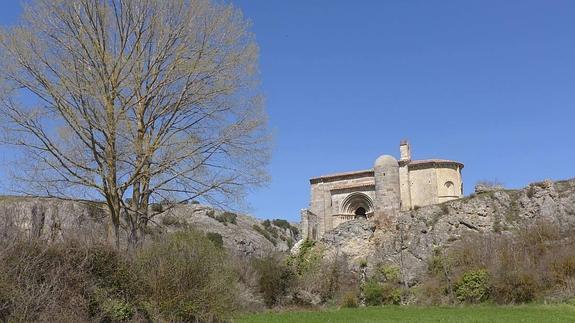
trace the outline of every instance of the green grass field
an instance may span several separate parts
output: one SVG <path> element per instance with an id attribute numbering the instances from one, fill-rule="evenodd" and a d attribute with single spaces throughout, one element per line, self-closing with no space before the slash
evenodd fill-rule
<path id="1" fill-rule="evenodd" d="M 286 322 L 319 322 L 323 323 L 334 322 L 350 322 L 354 323 L 367 322 L 575 322 L 575 306 L 569 305 L 525 305 L 523 306 L 484 306 L 462 307 L 428 307 L 392 306 L 318 311 L 286 312 L 273 313 L 273 312 L 253 314 L 242 316 L 236 319 L 235 322 L 259 322 L 263 323 Z"/>

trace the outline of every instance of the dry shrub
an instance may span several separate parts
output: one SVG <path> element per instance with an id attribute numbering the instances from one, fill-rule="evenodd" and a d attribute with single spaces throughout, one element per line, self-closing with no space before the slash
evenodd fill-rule
<path id="1" fill-rule="evenodd" d="M 279 255 L 269 255 L 258 259 L 254 259 L 253 265 L 257 273 L 258 290 L 263 297 L 265 304 L 270 307 L 284 303 L 285 298 L 291 293 L 295 282 L 295 273 L 285 260 Z"/>
<path id="2" fill-rule="evenodd" d="M 343 296 L 348 292 L 357 293 L 359 289 L 357 281 L 357 275 L 352 272 L 347 257 L 339 252 L 332 254 L 324 254 L 324 250 L 315 246 L 312 241 L 305 241 L 300 248 L 298 254 L 290 256 L 288 262 L 293 269 L 297 274 L 297 284 L 296 288 L 298 293 L 295 298 L 299 301 L 299 305 L 316 305 L 320 303 L 327 303 L 336 304 L 340 303 Z"/>
<path id="3" fill-rule="evenodd" d="M 121 259 L 115 251 L 103 245 L 88 246 L 74 241 L 47 245 L 41 241 L 33 241 L 3 242 L 0 257 L 0 319 L 12 321 L 47 321 L 74 322 L 92 320 L 114 320 L 131 318 L 138 310 L 130 300 L 136 300 L 139 292 L 139 285 L 127 263 Z M 112 305 L 122 304 L 121 309 Z"/>
<path id="4" fill-rule="evenodd" d="M 225 254 L 201 233 L 190 231 L 165 236 L 163 240 L 150 243 L 134 257 L 130 257 L 106 245 L 69 241 L 49 244 L 39 240 L 16 240 L 12 242 L 0 241 L 0 321 L 84 322 L 89 321 L 107 322 L 126 321 L 216 321 L 229 318 L 236 306 L 238 292 L 236 276 L 233 272 Z"/>
<path id="5" fill-rule="evenodd" d="M 359 306 L 358 301 L 358 297 L 356 292 L 348 291 L 343 296 L 341 300 L 340 306 L 344 308 L 356 308 Z"/>
<path id="6" fill-rule="evenodd" d="M 146 282 L 148 301 L 153 309 L 157 310 L 160 317 L 172 321 L 217 321 L 228 318 L 237 307 L 236 299 L 239 291 L 236 286 L 237 278 L 223 250 L 217 247 L 200 232 L 192 231 L 185 231 L 172 234 L 162 241 L 157 241 L 137 254 L 136 264 L 139 275 Z"/>
<path id="7" fill-rule="evenodd" d="M 535 223 L 519 228 L 516 234 L 469 235 L 463 239 L 442 257 L 436 255 L 431 258 L 428 278 L 420 288 L 420 293 L 435 302 L 444 303 L 446 298 L 451 302 L 455 300 L 452 296 L 466 278 L 466 274 L 477 273 L 481 270 L 485 270 L 485 275 L 474 280 L 467 277 L 470 288 L 475 283 L 476 291 L 469 289 L 459 291 L 459 300 L 465 302 L 474 302 L 486 300 L 488 291 L 489 299 L 499 304 L 522 303 L 534 301 L 542 298 L 549 294 L 560 292 L 559 299 L 568 299 L 574 297 L 575 265 L 575 238 L 569 234 L 562 236 L 558 226 L 550 222 L 539 221 Z"/>

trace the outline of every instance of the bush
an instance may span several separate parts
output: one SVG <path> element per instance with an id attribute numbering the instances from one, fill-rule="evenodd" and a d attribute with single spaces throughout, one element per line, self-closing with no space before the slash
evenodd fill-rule
<path id="1" fill-rule="evenodd" d="M 398 266 L 392 265 L 379 264 L 376 268 L 376 278 L 379 280 L 383 282 L 388 282 L 399 283 L 400 281 L 400 270 Z"/>
<path id="2" fill-rule="evenodd" d="M 214 232 L 208 232 L 206 235 L 206 236 L 217 248 L 222 249 L 223 249 L 223 239 L 221 234 Z"/>
<path id="3" fill-rule="evenodd" d="M 237 220 L 237 215 L 233 213 L 229 212 L 226 211 L 216 217 L 216 221 L 217 220 L 225 225 L 226 225 L 229 223 L 233 224 L 237 224 L 236 218 Z"/>
<path id="4" fill-rule="evenodd" d="M 139 273 L 146 283 L 148 288 L 149 301 L 162 317 L 170 321 L 203 321 L 218 320 L 228 318 L 237 307 L 236 301 L 238 292 L 236 285 L 237 280 L 222 250 L 217 247 L 201 233 L 193 231 L 173 233 L 163 241 L 157 241 L 137 255 L 136 262 Z"/>
<path id="5" fill-rule="evenodd" d="M 371 281 L 366 282 L 362 287 L 365 299 L 366 305 L 371 306 L 383 305 L 384 290 L 382 286 L 377 282 L 373 280 L 369 280 Z"/>
<path id="6" fill-rule="evenodd" d="M 297 236 L 299 233 L 299 229 L 296 227 L 290 224 L 287 220 L 279 219 L 275 219 L 273 220 L 272 221 L 273 225 L 285 229 L 290 230 L 293 236 Z"/>
<path id="7" fill-rule="evenodd" d="M 186 223 L 178 218 L 179 217 L 169 214 L 165 214 L 161 219 L 161 221 L 162 225 L 169 226 L 175 226 L 177 227 L 184 226 Z"/>
<path id="8" fill-rule="evenodd" d="M 151 205 L 151 210 L 156 213 L 160 213 L 163 212 L 163 208 L 162 204 L 158 204 L 156 203 Z"/>
<path id="9" fill-rule="evenodd" d="M 356 293 L 351 292 L 347 292 L 349 293 L 344 294 L 343 299 L 342 297 L 341 307 L 346 308 L 357 308 L 358 306 L 358 299 Z"/>
<path id="10" fill-rule="evenodd" d="M 520 271 L 513 271 L 506 274 L 504 274 L 495 281 L 493 287 L 493 291 L 494 297 L 497 302 L 502 304 L 519 303 L 527 303 L 535 300 L 538 295 L 540 289 L 533 273 Z"/>
<path id="11" fill-rule="evenodd" d="M 298 275 L 302 275 L 309 271 L 313 269 L 317 269 L 320 261 L 322 257 L 322 253 L 318 250 L 314 250 L 315 241 L 307 239 L 300 245 L 299 252 L 295 255 L 290 255 L 288 259 L 288 263 L 293 266 L 295 271 Z"/>
<path id="12" fill-rule="evenodd" d="M 206 213 L 209 217 L 210 217 L 223 224 L 226 226 L 230 223 L 233 224 L 237 224 L 237 215 L 234 213 L 226 211 L 220 214 L 216 214 L 215 210 L 211 209 Z"/>
<path id="13" fill-rule="evenodd" d="M 129 263 L 120 256 L 115 250 L 103 245 L 84 245 L 77 242 L 70 242 L 47 245 L 38 241 L 23 241 L 8 245 L 0 244 L 0 321 L 104 321 L 129 319 L 138 312 L 137 301 L 142 293 L 141 283 Z"/>
<path id="14" fill-rule="evenodd" d="M 459 301 L 463 302 L 474 303 L 478 303 L 487 300 L 489 293 L 489 276 L 488 272 L 484 269 L 479 269 L 466 272 L 461 279 L 455 286 L 455 292 L 457 297 Z"/>
<path id="15" fill-rule="evenodd" d="M 277 245 L 277 241 L 271 236 L 269 232 L 260 226 L 256 224 L 255 223 L 252 227 L 253 229 L 259 233 L 265 238 L 269 241 L 275 246 Z"/>
<path id="16" fill-rule="evenodd" d="M 393 305 L 399 305 L 401 304 L 402 296 L 402 289 L 400 288 L 395 287 L 390 284 L 384 284 L 384 297 L 383 302 L 384 304 Z"/>
<path id="17" fill-rule="evenodd" d="M 254 267 L 258 274 L 258 288 L 264 299 L 265 304 L 270 307 L 281 303 L 283 297 L 287 295 L 294 284 L 295 280 L 295 274 L 287 264 L 276 256 L 269 256 L 254 260 Z"/>
<path id="18" fill-rule="evenodd" d="M 444 253 L 437 249 L 429 262 L 429 276 L 424 283 L 423 289 L 428 299 L 444 303 L 447 295 L 448 300 L 475 303 L 489 299 L 501 304 L 523 303 L 552 298 L 556 300 L 566 300 L 573 297 L 575 288 L 575 239 L 570 231 L 563 230 L 555 223 L 538 220 L 534 223 L 521 226 L 509 232 L 514 234 L 471 234 L 461 239 L 451 247 L 449 251 Z"/>

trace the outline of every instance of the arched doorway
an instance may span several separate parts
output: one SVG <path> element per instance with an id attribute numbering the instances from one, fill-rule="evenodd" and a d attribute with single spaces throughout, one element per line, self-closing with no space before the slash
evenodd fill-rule
<path id="1" fill-rule="evenodd" d="M 367 218 L 372 214 L 373 210 L 373 203 L 370 197 L 363 193 L 356 192 L 350 194 L 342 201 L 341 208 L 341 213 L 346 215 L 350 215 L 356 218 Z"/>
<path id="2" fill-rule="evenodd" d="M 356 216 L 356 218 L 366 218 L 366 212 L 367 212 L 365 208 L 364 207 L 360 207 L 356 209 L 354 213 Z"/>

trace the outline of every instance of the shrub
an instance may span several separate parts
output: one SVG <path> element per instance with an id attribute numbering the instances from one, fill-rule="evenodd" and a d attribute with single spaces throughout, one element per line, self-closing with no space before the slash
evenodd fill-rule
<path id="1" fill-rule="evenodd" d="M 166 226 L 175 226 L 179 227 L 180 226 L 185 225 L 185 222 L 181 221 L 178 217 L 170 214 L 167 214 L 161 218 L 161 223 Z"/>
<path id="2" fill-rule="evenodd" d="M 208 232 L 206 235 L 206 236 L 214 245 L 220 249 L 224 248 L 223 247 L 223 239 L 221 234 L 214 232 Z"/>
<path id="3" fill-rule="evenodd" d="M 459 301 L 463 302 L 474 303 L 478 303 L 487 300 L 489 293 L 489 275 L 486 269 L 475 270 L 469 271 L 464 274 L 459 282 L 455 284 L 455 293 Z"/>
<path id="4" fill-rule="evenodd" d="M 294 267 L 295 271 L 298 275 L 302 275 L 309 271 L 313 269 L 317 269 L 320 261 L 322 257 L 322 252 L 318 250 L 314 250 L 315 241 L 306 239 L 301 245 L 297 254 L 288 257 L 288 263 Z"/>
<path id="5" fill-rule="evenodd" d="M 216 214 L 215 210 L 211 209 L 207 211 L 206 215 L 227 226 L 228 223 L 235 224 L 237 224 L 237 215 L 234 213 L 226 211 L 220 214 Z"/>
<path id="6" fill-rule="evenodd" d="M 401 303 L 403 291 L 401 288 L 397 288 L 393 286 L 390 284 L 384 284 L 384 298 L 383 300 L 384 304 L 400 305 Z"/>
<path id="7" fill-rule="evenodd" d="M 279 238 L 279 236 L 277 228 L 272 226 L 270 220 L 266 220 L 262 222 L 262 226 L 264 227 L 266 231 L 268 231 L 271 236 L 275 239 Z"/>
<path id="8" fill-rule="evenodd" d="M 449 214 L 449 206 L 445 203 L 443 203 L 439 205 L 442 212 L 442 213 L 446 215 Z"/>
<path id="9" fill-rule="evenodd" d="M 496 301 L 503 304 L 516 303 L 523 303 L 530 302 L 536 299 L 539 291 L 539 287 L 533 272 L 513 271 L 503 275 L 494 282 L 493 293 Z"/>
<path id="10" fill-rule="evenodd" d="M 270 307 L 279 304 L 284 296 L 286 296 L 292 287 L 295 281 L 295 274 L 286 263 L 286 262 L 276 256 L 269 256 L 254 260 L 254 267 L 258 274 L 258 288 L 264 299 L 265 304 Z"/>
<path id="11" fill-rule="evenodd" d="M 272 221 L 273 225 L 285 229 L 290 230 L 293 236 L 297 236 L 299 233 L 299 229 L 296 227 L 290 224 L 287 220 L 281 219 L 275 219 L 273 220 Z"/>
<path id="12" fill-rule="evenodd" d="M 400 280 L 400 268 L 394 265 L 389 265 L 379 264 L 376 269 L 376 275 L 378 279 L 384 282 L 391 282 L 398 283 Z"/>
<path id="13" fill-rule="evenodd" d="M 344 294 L 343 299 L 342 297 L 341 307 L 346 308 L 357 308 L 358 306 L 358 299 L 356 293 L 351 292 L 347 292 L 349 293 Z"/>
<path id="14" fill-rule="evenodd" d="M 216 220 L 217 220 L 225 225 L 226 225 L 229 223 L 233 224 L 237 224 L 236 218 L 237 220 L 237 215 L 233 213 L 229 212 L 226 211 L 221 214 L 217 216 L 216 215 Z"/>
<path id="15" fill-rule="evenodd" d="M 366 305 L 370 306 L 374 306 L 383 304 L 384 290 L 382 286 L 377 282 L 373 280 L 369 280 L 371 281 L 366 282 L 362 287 L 365 299 Z"/>
<path id="16" fill-rule="evenodd" d="M 534 186 L 535 185 L 529 185 L 529 187 L 527 189 L 526 194 L 528 198 L 533 198 L 535 194 L 536 190 Z"/>
<path id="17" fill-rule="evenodd" d="M 252 227 L 253 229 L 259 233 L 265 238 L 269 241 L 275 246 L 276 246 L 277 242 L 269 233 L 269 232 L 260 226 L 256 224 L 255 223 Z"/>
<path id="18" fill-rule="evenodd" d="M 136 261 L 138 271 L 148 287 L 148 300 L 164 319 L 171 321 L 205 321 L 226 319 L 236 308 L 237 291 L 236 284 L 237 280 L 222 250 L 217 247 L 201 233 L 190 231 L 173 233 L 163 241 L 159 241 L 138 253 Z"/>
<path id="19" fill-rule="evenodd" d="M 151 205 L 151 210 L 156 213 L 160 213 L 163 212 L 163 208 L 162 204 L 155 203 Z"/>
<path id="20" fill-rule="evenodd" d="M 38 241 L 15 242 L 11 245 L 0 244 L 0 319 L 8 321 L 104 321 L 129 319 L 138 311 L 135 304 L 142 292 L 141 284 L 129 263 L 118 254 L 115 250 L 103 245 L 83 245 L 77 242 L 58 243 L 46 245 Z"/>

